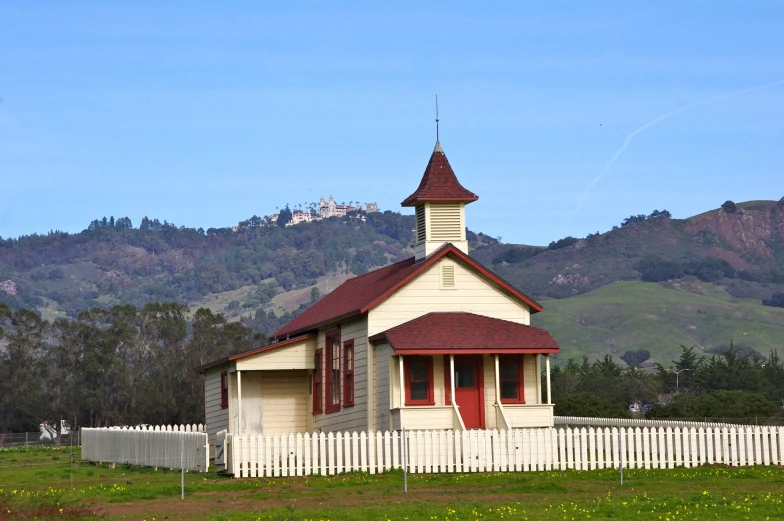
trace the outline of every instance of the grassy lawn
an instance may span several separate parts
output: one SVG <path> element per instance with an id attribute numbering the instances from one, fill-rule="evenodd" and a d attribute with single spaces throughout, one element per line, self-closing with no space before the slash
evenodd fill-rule
<path id="1" fill-rule="evenodd" d="M 358 520 L 591 519 L 784 519 L 784 469 L 771 467 L 730 468 L 718 466 L 689 469 L 625 471 L 625 483 L 621 488 L 617 470 L 489 474 L 408 475 L 409 493 L 404 495 L 402 471 L 379 475 L 351 474 L 327 477 L 232 479 L 213 473 L 185 475 L 186 500 L 180 499 L 180 473 L 173 471 L 117 465 L 114 469 L 77 460 L 71 465 L 69 449 L 27 448 L 0 450 L 0 519 L 83 519 L 88 518 L 160 520 L 167 519 Z"/>

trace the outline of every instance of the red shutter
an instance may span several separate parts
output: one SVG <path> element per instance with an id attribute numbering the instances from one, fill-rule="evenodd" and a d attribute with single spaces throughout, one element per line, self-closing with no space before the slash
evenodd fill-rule
<path id="1" fill-rule="evenodd" d="M 354 354 L 354 340 L 349 340 L 344 343 L 344 406 L 354 406 L 354 369 L 355 365 Z"/>
<path id="2" fill-rule="evenodd" d="M 229 401 L 228 392 L 228 375 L 227 371 L 223 371 L 220 375 L 221 395 L 221 408 L 228 408 Z"/>
<path id="3" fill-rule="evenodd" d="M 317 349 L 315 355 L 315 367 L 313 377 L 313 413 L 320 413 L 323 411 L 322 402 L 323 404 L 322 395 L 322 385 L 323 363 L 323 349 Z"/>

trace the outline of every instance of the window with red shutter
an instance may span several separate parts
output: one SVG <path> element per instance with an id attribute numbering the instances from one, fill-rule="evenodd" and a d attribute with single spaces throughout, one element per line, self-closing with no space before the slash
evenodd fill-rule
<path id="1" fill-rule="evenodd" d="M 523 369 L 523 355 L 517 356 L 503 356 L 499 358 L 499 372 L 501 399 L 502 404 L 525 404 L 524 390 Z"/>
<path id="2" fill-rule="evenodd" d="M 404 370 L 406 386 L 406 405 L 434 405 L 433 376 L 432 357 L 418 356 L 406 356 L 404 359 Z"/>

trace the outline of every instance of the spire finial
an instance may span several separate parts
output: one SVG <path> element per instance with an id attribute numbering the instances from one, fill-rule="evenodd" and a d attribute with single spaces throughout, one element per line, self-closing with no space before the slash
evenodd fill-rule
<path id="1" fill-rule="evenodd" d="M 438 98 L 436 93 L 436 116 L 435 120 L 436 124 L 437 142 L 439 142 L 439 126 L 438 107 Z"/>

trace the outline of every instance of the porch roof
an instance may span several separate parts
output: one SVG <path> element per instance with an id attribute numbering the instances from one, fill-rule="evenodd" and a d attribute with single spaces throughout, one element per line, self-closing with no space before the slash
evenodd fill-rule
<path id="1" fill-rule="evenodd" d="M 481 354 L 498 353 L 521 354 L 554 354 L 559 352 L 559 347 L 548 331 L 542 329 L 508 321 L 465 312 L 432 312 L 370 337 L 371 341 L 386 341 L 397 354 L 421 354 L 425 355 L 444 354 Z"/>

